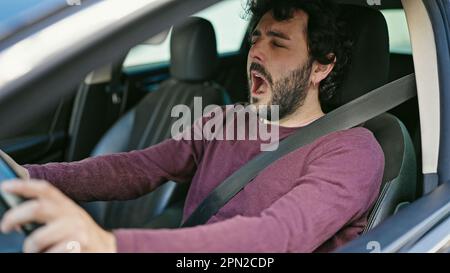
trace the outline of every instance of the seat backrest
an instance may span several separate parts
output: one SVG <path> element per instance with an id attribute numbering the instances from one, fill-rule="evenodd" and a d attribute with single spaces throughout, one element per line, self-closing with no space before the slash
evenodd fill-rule
<path id="1" fill-rule="evenodd" d="M 218 59 L 214 29 L 210 22 L 201 18 L 191 17 L 183 24 L 173 28 L 171 40 L 171 57 L 170 78 L 162 83 L 158 88 L 147 95 L 132 109 L 121 118 L 104 136 L 93 151 L 92 156 L 142 149 L 160 142 L 170 137 L 171 127 L 176 118 L 171 118 L 171 111 L 174 106 L 179 104 L 188 105 L 193 111 L 194 97 L 201 97 L 203 106 L 211 104 L 222 105 L 230 102 L 226 101 L 227 95 L 223 88 L 212 80 L 217 67 Z M 169 181 L 151 193 L 135 200 L 127 201 L 100 202 L 90 206 L 88 210 L 100 224 L 107 228 L 121 228 L 144 227 L 155 217 L 162 213 L 166 208 L 174 204 L 182 204 L 186 195 L 188 185 L 182 185 Z"/>
<path id="2" fill-rule="evenodd" d="M 370 230 L 389 216 L 395 213 L 400 206 L 410 203 L 415 199 L 417 179 L 416 169 L 417 169 L 416 157 L 412 140 L 404 124 L 396 117 L 390 114 L 386 113 L 365 122 L 364 127 L 372 131 L 383 150 L 385 157 L 385 168 L 379 196 L 372 210 L 369 214 L 368 223 L 364 231 Z"/>
<path id="3" fill-rule="evenodd" d="M 377 10 L 366 7 L 350 5 L 341 5 L 341 15 L 342 19 L 346 24 L 353 41 L 351 62 L 341 85 L 336 93 L 326 105 L 330 109 L 336 108 L 361 96 L 387 83 L 388 81 L 390 56 L 389 55 L 389 36 L 386 22 L 382 14 Z"/>
<path id="4" fill-rule="evenodd" d="M 331 109 L 338 107 L 370 91 L 387 83 L 389 72 L 389 41 L 387 25 L 383 15 L 377 10 L 367 7 L 347 5 L 341 5 L 343 18 L 347 23 L 354 41 L 352 61 L 343 83 L 328 106 Z M 365 123 L 364 127 L 371 130 L 383 150 L 385 159 L 384 175 L 380 192 L 375 204 L 369 213 L 367 231 L 395 212 L 398 206 L 414 200 L 416 185 L 416 160 L 414 150 L 410 136 L 406 128 L 400 120 L 393 115 L 385 113 Z"/>

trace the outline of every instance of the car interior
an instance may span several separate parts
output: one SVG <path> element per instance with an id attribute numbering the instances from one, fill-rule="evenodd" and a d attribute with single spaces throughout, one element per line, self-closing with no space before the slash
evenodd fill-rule
<path id="1" fill-rule="evenodd" d="M 235 73 L 229 73 L 229 69 L 222 69 L 219 64 L 219 73 L 214 73 L 217 57 L 216 43 L 213 26 L 208 21 L 198 18 L 192 18 L 184 24 L 174 28 L 171 43 L 171 60 L 168 78 L 159 84 L 151 93 L 147 94 L 117 122 L 112 126 L 95 147 L 92 156 L 108 153 L 140 149 L 157 143 L 169 137 L 170 120 L 169 107 L 180 103 L 192 105 L 193 96 L 200 96 L 208 102 L 221 105 L 227 103 L 225 98 L 230 97 L 232 102 L 245 100 L 246 93 L 231 92 L 237 90 L 246 90 L 245 63 L 249 45 L 244 39 L 239 62 L 235 62 Z M 344 16 L 353 34 L 355 42 L 352 65 L 340 89 L 334 98 L 325 108 L 329 111 L 391 81 L 413 72 L 412 61 L 401 54 L 389 54 L 389 38 L 387 26 L 384 18 L 380 12 L 370 8 L 343 4 Z M 386 167 L 379 199 L 370 215 L 367 231 L 393 213 L 402 205 L 412 202 L 416 196 L 416 182 L 417 163 L 413 141 L 409 132 L 416 132 L 418 128 L 417 119 L 413 119 L 409 116 L 416 111 L 414 102 L 407 102 L 411 105 L 403 105 L 389 113 L 384 114 L 362 125 L 373 132 L 385 152 Z M 86 204 L 87 208 L 95 218 L 107 228 L 132 227 L 177 227 L 181 218 L 183 201 L 187 191 L 187 186 L 169 182 L 154 192 L 133 201 L 98 202 L 94 204 Z M 186 67 L 188 62 L 190 71 L 182 71 Z M 204 76 L 198 68 L 202 69 L 208 74 Z M 170 217 L 165 215 L 165 211 L 170 211 Z"/>
<path id="2" fill-rule="evenodd" d="M 170 40 L 170 63 L 148 67 L 143 65 L 132 72 L 126 72 L 123 65 L 126 56 L 122 56 L 109 65 L 91 72 L 79 86 L 74 97 L 66 98 L 36 125 L 34 129 L 0 142 L 0 148 L 11 154 L 20 163 L 43 163 L 53 161 L 76 161 L 87 157 L 141 149 L 158 143 L 170 137 L 171 124 L 176 120 L 169 115 L 172 107 L 178 104 L 193 106 L 193 97 L 201 97 L 204 105 L 212 104 L 223 105 L 248 101 L 246 62 L 249 46 L 247 39 L 243 39 L 239 50 L 231 54 L 218 54 L 217 39 L 213 25 L 208 20 L 198 17 L 190 17 L 186 22 L 173 28 Z M 400 1 L 392 1 L 388 4 L 380 6 L 361 5 L 361 1 L 339 1 L 343 15 L 354 38 L 352 63 L 342 85 L 332 100 L 323 108 L 330 111 L 381 86 L 415 72 L 411 54 L 390 52 L 388 24 L 379 9 L 402 9 Z M 420 129 L 417 99 L 414 98 L 390 111 L 379 116 L 361 125 L 373 132 L 385 155 L 385 171 L 379 197 L 369 216 L 367 231 L 423 194 L 421 174 L 421 160 Z M 121 228 L 176 228 L 180 224 L 184 201 L 189 185 L 167 182 L 155 191 L 135 200 L 85 203 L 81 204 L 100 225 L 108 229 Z M 35 154 L 33 158 L 24 155 Z"/>

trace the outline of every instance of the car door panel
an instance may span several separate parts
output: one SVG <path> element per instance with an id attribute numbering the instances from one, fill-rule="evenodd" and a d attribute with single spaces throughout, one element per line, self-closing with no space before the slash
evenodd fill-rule
<path id="1" fill-rule="evenodd" d="M 24 126 L 24 129 L 15 134 L 6 137 L 0 140 L 0 149 L 11 155 L 19 164 L 38 163 L 44 163 L 52 161 L 62 161 L 66 144 L 68 139 L 67 133 L 70 111 L 72 107 L 72 101 L 70 100 L 63 100 L 53 109 L 41 116 L 36 117 L 31 126 Z"/>

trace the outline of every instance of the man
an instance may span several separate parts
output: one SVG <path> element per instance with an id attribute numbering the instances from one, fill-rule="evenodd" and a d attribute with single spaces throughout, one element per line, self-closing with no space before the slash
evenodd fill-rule
<path id="1" fill-rule="evenodd" d="M 15 166 L 26 176 L 31 177 L 33 183 L 13 182 L 4 184 L 3 190 L 32 199 L 6 213 L 1 224 L 2 232 L 8 232 L 25 223 L 37 222 L 45 225 L 28 236 L 24 244 L 24 252 L 65 252 L 69 241 L 79 242 L 82 251 L 123 252 L 297 252 L 330 251 L 358 236 L 367 222 L 367 215 L 378 194 L 384 167 L 384 160 L 382 150 L 370 132 L 362 127 L 329 134 L 285 156 L 267 168 L 204 225 L 189 228 L 150 230 L 127 229 L 110 231 L 103 230 L 79 207 L 68 198 L 79 201 L 108 200 L 125 200 L 142 196 L 168 180 L 191 184 L 187 198 L 183 218 L 187 218 L 207 195 L 225 179 L 260 152 L 260 141 L 236 141 L 168 140 L 160 144 L 143 150 L 98 157 L 72 163 L 52 163 L 43 165 Z M 332 96 L 340 82 L 349 58 L 349 43 L 344 35 L 334 7 L 326 0 L 258 0 L 249 2 L 249 10 L 252 14 L 251 27 L 251 48 L 248 55 L 248 73 L 251 103 L 257 107 L 268 105 L 279 105 L 279 134 L 282 139 L 324 115 L 320 104 Z M 204 117 L 194 124 L 194 128 L 206 122 Z"/>

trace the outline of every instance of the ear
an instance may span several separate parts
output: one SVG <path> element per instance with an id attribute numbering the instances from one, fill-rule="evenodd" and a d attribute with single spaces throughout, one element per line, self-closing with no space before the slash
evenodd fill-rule
<path id="1" fill-rule="evenodd" d="M 319 83 L 326 78 L 333 69 L 336 61 L 336 56 L 335 58 L 334 54 L 330 53 L 328 56 L 331 60 L 331 58 L 334 58 L 333 62 L 329 64 L 321 64 L 317 61 L 314 61 L 312 69 L 311 78 L 311 82 L 314 86 L 318 86 Z"/>

